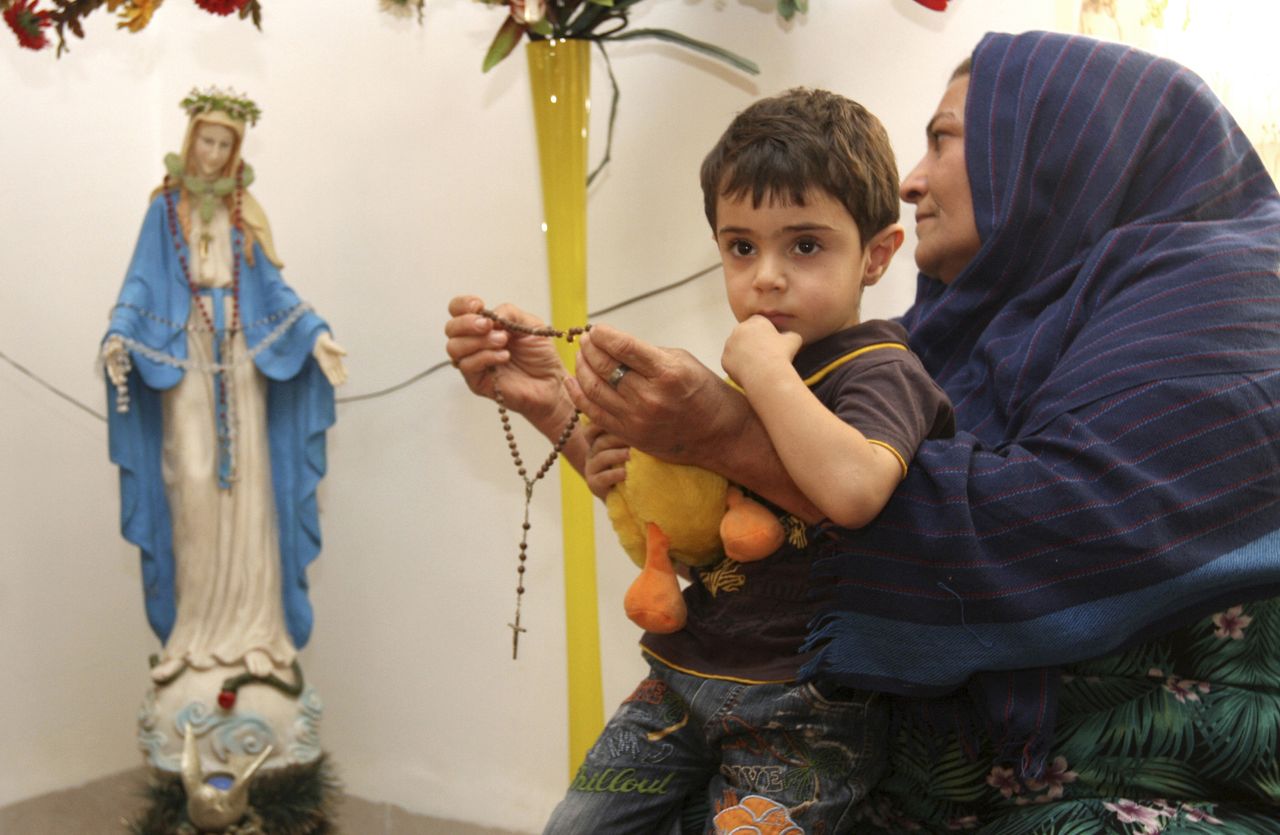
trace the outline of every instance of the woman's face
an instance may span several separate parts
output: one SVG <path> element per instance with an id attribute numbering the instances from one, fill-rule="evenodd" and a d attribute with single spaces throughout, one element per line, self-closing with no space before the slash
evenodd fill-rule
<path id="1" fill-rule="evenodd" d="M 947 284 L 954 280 L 979 251 L 981 245 L 976 226 L 971 192 L 965 164 L 963 114 L 969 79 L 966 74 L 951 82 L 927 127 L 928 149 L 924 157 L 902 182 L 900 193 L 903 200 L 916 206 L 916 229 L 918 242 L 914 258 L 920 271 Z"/>
<path id="2" fill-rule="evenodd" d="M 202 123 L 197 126 L 193 149 L 196 171 L 203 178 L 210 179 L 221 176 L 235 146 L 235 134 L 228 126 L 210 123 Z"/>

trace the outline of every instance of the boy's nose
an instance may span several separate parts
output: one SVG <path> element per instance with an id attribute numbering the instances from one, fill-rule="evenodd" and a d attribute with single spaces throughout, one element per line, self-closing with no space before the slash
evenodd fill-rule
<path id="1" fill-rule="evenodd" d="M 785 268 L 778 258 L 762 257 L 758 263 L 753 284 L 759 291 L 775 291 L 781 289 L 785 284 Z"/>

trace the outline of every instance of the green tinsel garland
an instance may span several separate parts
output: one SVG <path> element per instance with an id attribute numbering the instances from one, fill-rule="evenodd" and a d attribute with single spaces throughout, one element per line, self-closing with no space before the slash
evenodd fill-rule
<path id="1" fill-rule="evenodd" d="M 245 835 L 331 835 L 337 831 L 333 816 L 341 786 L 325 754 L 313 763 L 260 772 L 251 782 L 249 795 L 250 813 L 236 830 Z M 196 832 L 186 816 L 186 797 L 179 774 L 153 773 L 146 790 L 149 807 L 138 820 L 129 822 L 129 831 L 135 835 L 171 835 Z"/>

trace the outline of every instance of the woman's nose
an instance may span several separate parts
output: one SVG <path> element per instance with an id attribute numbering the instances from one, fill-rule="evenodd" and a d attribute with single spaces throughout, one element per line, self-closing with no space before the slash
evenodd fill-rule
<path id="1" fill-rule="evenodd" d="M 924 165 L 923 160 L 905 177 L 901 184 L 899 193 L 902 200 L 909 203 L 917 203 L 927 191 L 927 179 L 923 171 Z"/>

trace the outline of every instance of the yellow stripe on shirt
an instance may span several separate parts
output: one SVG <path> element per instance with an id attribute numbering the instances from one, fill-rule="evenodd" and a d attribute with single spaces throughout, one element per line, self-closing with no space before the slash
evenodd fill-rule
<path id="1" fill-rule="evenodd" d="M 901 467 L 904 479 L 908 470 L 908 466 L 906 461 L 898 450 L 891 445 L 883 441 L 867 438 L 867 442 L 874 445 L 879 446 L 889 451 L 898 461 Z"/>
<path id="2" fill-rule="evenodd" d="M 884 349 L 895 349 L 905 351 L 909 350 L 905 344 L 898 342 L 886 342 L 869 344 L 837 358 L 813 374 L 803 380 L 806 386 L 813 387 L 836 369 L 852 360 L 875 350 Z"/>
<path id="3" fill-rule="evenodd" d="M 805 385 L 811 388 L 819 383 L 837 369 L 847 363 L 872 351 L 883 349 L 909 350 L 905 344 L 898 342 L 881 342 L 867 345 L 850 352 L 833 360 L 813 374 L 803 380 Z M 868 442 L 884 448 L 893 454 L 900 464 L 904 478 L 908 470 L 908 464 L 900 452 L 891 445 L 885 442 L 869 438 Z M 743 389 L 730 377 L 725 377 L 726 382 L 741 393 Z"/>

